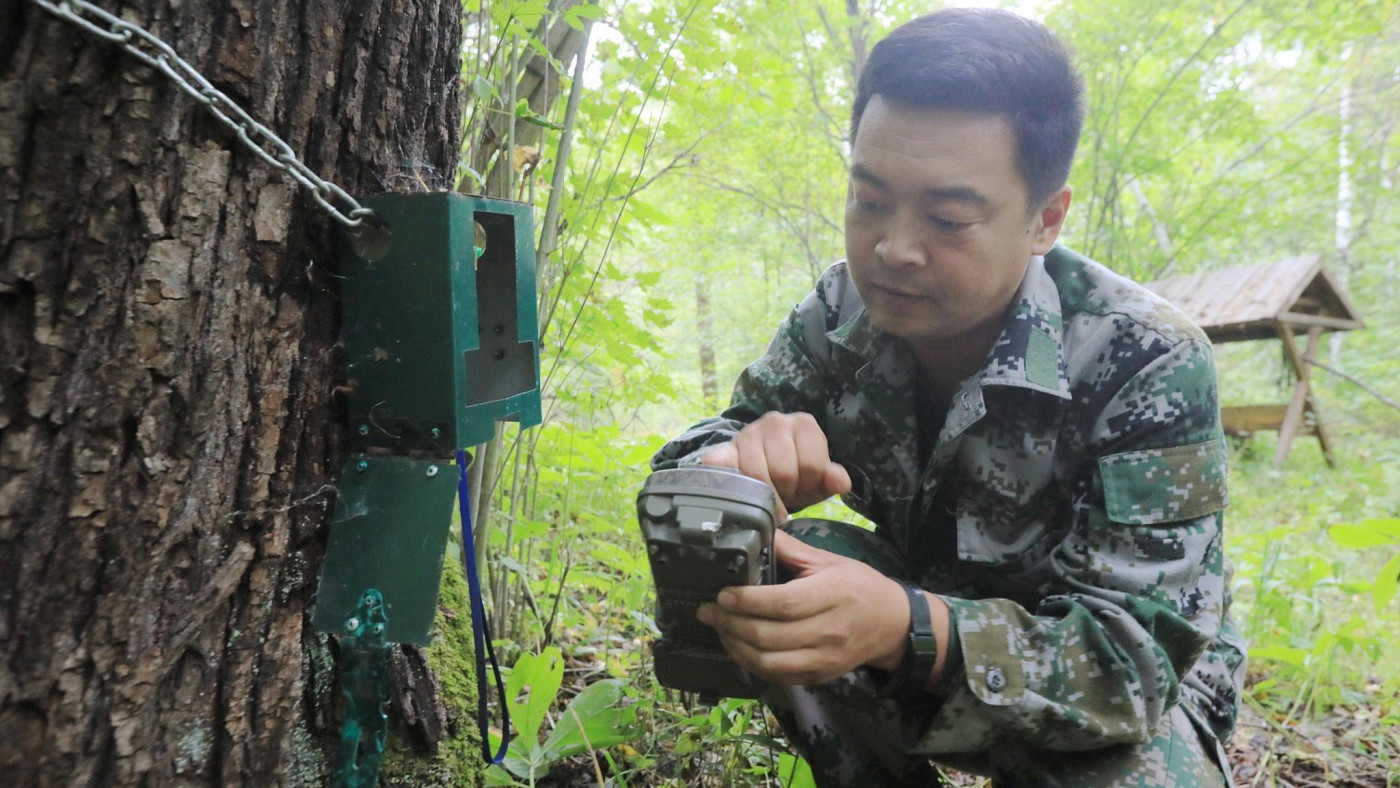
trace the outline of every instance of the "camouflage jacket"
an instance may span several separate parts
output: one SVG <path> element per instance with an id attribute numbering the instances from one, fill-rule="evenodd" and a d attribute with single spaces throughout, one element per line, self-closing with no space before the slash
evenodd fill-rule
<path id="1" fill-rule="evenodd" d="M 652 462 L 655 469 L 698 462 L 704 448 L 727 440 L 766 411 L 811 413 L 828 436 L 832 458 L 847 467 L 854 486 L 844 502 L 869 519 L 903 553 L 916 580 L 948 601 L 961 647 L 962 669 L 947 682 L 942 706 L 916 749 L 928 755 L 982 752 L 1009 736 L 1030 747 L 1074 750 L 1147 740 L 1162 714 L 1178 701 L 1204 732 L 1221 741 L 1234 725 L 1245 648 L 1228 623 L 1227 571 L 1221 543 L 1227 458 L 1220 427 L 1212 347 L 1199 328 L 1163 300 L 1090 260 L 1060 247 L 1031 262 L 1001 334 L 982 369 L 957 389 L 928 461 L 920 463 L 913 356 L 905 343 L 876 329 L 841 262 L 833 266 L 781 325 L 766 353 L 741 373 L 729 408 L 665 445 Z"/>

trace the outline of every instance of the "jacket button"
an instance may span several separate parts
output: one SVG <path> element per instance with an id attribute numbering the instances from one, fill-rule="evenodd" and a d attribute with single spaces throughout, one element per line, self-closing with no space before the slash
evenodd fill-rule
<path id="1" fill-rule="evenodd" d="M 986 686 L 993 692 L 1000 692 L 1006 687 L 1006 679 L 1001 669 L 993 667 L 988 670 L 986 678 Z"/>

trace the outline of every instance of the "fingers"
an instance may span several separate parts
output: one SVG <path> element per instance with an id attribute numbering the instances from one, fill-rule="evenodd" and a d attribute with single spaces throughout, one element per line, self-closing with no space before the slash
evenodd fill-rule
<path id="1" fill-rule="evenodd" d="M 701 459 L 702 464 L 734 467 L 750 477 L 763 481 L 773 487 L 783 505 L 782 519 L 786 519 L 786 513 L 808 506 L 836 494 L 843 494 L 850 490 L 850 478 L 845 469 L 831 461 L 827 439 L 816 419 L 810 414 L 769 412 L 741 430 L 729 444 L 709 450 Z"/>
<path id="2" fill-rule="evenodd" d="M 722 641 L 729 656 L 749 673 L 769 683 L 790 686 L 806 686 L 832 681 L 847 672 L 831 660 L 826 650 L 815 648 L 805 648 L 789 650 L 763 650 L 757 649 L 742 641 L 724 637 Z"/>
<path id="3" fill-rule="evenodd" d="M 799 495 L 802 478 L 802 467 L 804 460 L 798 449 L 791 423 L 775 424 L 762 435 L 762 443 L 753 440 L 755 453 L 761 455 L 766 463 L 765 473 L 768 475 L 770 483 L 784 502 L 795 502 Z"/>
<path id="4" fill-rule="evenodd" d="M 749 586 L 724 589 L 715 603 L 702 604 L 696 616 L 704 623 L 715 628 L 728 654 L 745 670 L 770 682 L 793 685 L 827 681 L 866 663 L 886 668 L 899 664 L 908 623 L 903 587 L 865 565 L 803 544 L 783 533 L 790 557 L 795 553 L 816 567 L 794 581 L 778 586 Z"/>
<path id="5" fill-rule="evenodd" d="M 720 592 L 715 602 L 699 606 L 698 620 L 715 628 L 726 650 L 739 666 L 759 677 L 780 684 L 808 684 L 830 680 L 864 664 L 887 670 L 899 665 L 910 621 L 904 586 L 865 563 L 808 545 L 786 532 L 777 531 L 773 540 L 778 560 L 797 570 L 795 579 L 778 585 L 729 587 Z"/>
<path id="6" fill-rule="evenodd" d="M 698 618 L 716 629 L 728 655 L 749 673 L 770 682 L 788 685 L 814 684 L 833 679 L 849 669 L 833 662 L 838 639 L 827 627 L 821 611 L 808 616 L 809 608 L 800 604 L 779 604 L 766 607 L 767 613 L 781 618 L 775 619 L 753 617 L 712 604 L 701 605 Z M 730 602 L 738 607 L 744 604 Z"/>
<path id="7" fill-rule="evenodd" d="M 738 454 L 735 445 L 731 442 L 714 446 L 706 450 L 699 460 L 702 465 L 738 468 Z"/>
<path id="8" fill-rule="evenodd" d="M 717 608 L 721 613 L 750 618 L 774 621 L 794 621 L 812 617 L 827 611 L 832 606 L 826 594 L 812 594 L 811 590 L 789 583 L 765 586 L 742 586 L 726 588 L 718 595 Z"/>
<path id="9" fill-rule="evenodd" d="M 765 482 L 772 486 L 782 500 L 787 501 L 791 493 L 789 481 L 794 474 L 791 468 L 795 463 L 795 452 L 791 443 L 780 429 L 761 429 L 747 434 L 742 433 L 733 440 L 739 455 L 739 469 L 746 475 Z"/>
<path id="10" fill-rule="evenodd" d="M 805 543 L 785 531 L 775 529 L 774 538 L 774 546 L 778 561 L 792 571 L 795 575 L 800 576 L 819 567 L 833 554 Z"/>
<path id="11" fill-rule="evenodd" d="M 808 617 L 797 617 L 790 620 L 773 620 L 737 615 L 711 604 L 706 604 L 697 616 L 704 622 L 711 625 L 725 638 L 744 643 L 758 651 L 787 651 L 814 647 L 826 641 L 828 633 L 823 630 L 820 619 Z"/>
<path id="12" fill-rule="evenodd" d="M 850 492 L 852 488 L 852 482 L 848 471 L 840 464 L 829 462 L 824 475 L 824 492 L 823 499 L 836 495 L 844 495 Z"/>
<path id="13" fill-rule="evenodd" d="M 802 508 L 830 497 L 831 493 L 826 491 L 827 485 L 826 478 L 829 467 L 833 465 L 830 459 L 828 441 L 815 419 L 805 414 L 799 414 L 806 417 L 810 424 L 803 423 L 795 425 L 793 438 L 797 453 L 801 461 L 798 471 L 801 482 L 795 492 L 796 508 Z"/>

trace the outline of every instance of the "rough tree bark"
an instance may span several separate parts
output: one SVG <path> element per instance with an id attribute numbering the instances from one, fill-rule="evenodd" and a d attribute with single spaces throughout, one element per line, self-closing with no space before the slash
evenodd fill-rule
<path id="1" fill-rule="evenodd" d="M 338 414 L 333 224 L 291 180 L 269 168 L 158 72 L 22 0 L 0 0 L 0 772 L 9 785 L 323 785 L 337 720 L 331 648 L 307 621 L 344 442 Z M 222 90 L 289 142 L 313 169 L 356 194 L 397 189 L 455 171 L 458 149 L 461 6 L 458 0 L 97 0 L 164 39 Z M 441 735 L 443 714 L 429 678 L 397 704 L 413 711 L 426 739 Z M 422 675 L 421 652 L 397 657 L 401 672 Z"/>

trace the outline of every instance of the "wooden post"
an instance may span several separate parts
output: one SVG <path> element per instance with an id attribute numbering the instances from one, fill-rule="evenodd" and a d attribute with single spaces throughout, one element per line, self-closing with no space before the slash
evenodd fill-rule
<path id="1" fill-rule="evenodd" d="M 1329 466 L 1334 462 L 1329 442 L 1326 437 L 1309 394 L 1309 379 L 1310 365 L 1305 362 L 1304 355 L 1299 353 L 1293 335 L 1293 327 L 1279 322 L 1277 331 L 1285 349 L 1286 356 L 1296 375 L 1297 379 L 1280 431 L 1278 444 L 1275 456 L 1275 464 L 1282 464 L 1286 459 L 1294 439 L 1303 422 L 1305 412 L 1312 412 L 1314 419 L 1314 426 Z M 1310 357 L 1317 352 L 1323 327 L 1314 325 L 1309 328 L 1305 356 Z"/>

